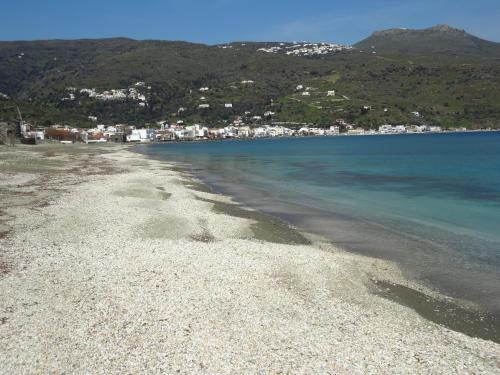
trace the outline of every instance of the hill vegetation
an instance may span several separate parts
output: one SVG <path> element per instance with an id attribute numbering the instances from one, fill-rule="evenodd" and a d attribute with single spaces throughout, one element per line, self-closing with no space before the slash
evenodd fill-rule
<path id="1" fill-rule="evenodd" d="M 329 125 L 339 118 L 371 128 L 386 123 L 432 123 L 445 126 L 493 127 L 500 126 L 500 52 L 500 44 L 481 40 L 459 30 L 440 26 L 422 31 L 408 30 L 392 30 L 380 32 L 355 45 L 353 49 L 332 47 L 325 53 L 307 53 L 324 47 L 283 43 L 263 43 L 243 42 L 212 46 L 182 42 L 138 41 L 123 38 L 94 40 L 61 40 L 22 42 L 0 42 L 0 121 L 11 120 L 15 117 L 14 106 L 18 104 L 25 118 L 40 125 L 58 123 L 85 126 L 95 125 L 88 116 L 96 116 L 100 123 L 127 123 L 140 125 L 161 120 L 195 122 L 211 125 L 223 124 L 241 115 L 246 122 L 258 121 L 252 116 L 263 116 L 262 122 L 279 121 Z M 306 53 L 295 55 L 286 52 L 305 49 Z M 96 96 L 81 89 L 95 89 Z M 200 104 L 208 104 L 210 108 L 199 108 Z M 275 113 L 266 118 L 264 112 Z"/>

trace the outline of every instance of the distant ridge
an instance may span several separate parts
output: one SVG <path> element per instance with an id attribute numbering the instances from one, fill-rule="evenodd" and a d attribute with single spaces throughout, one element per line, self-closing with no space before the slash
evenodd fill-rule
<path id="1" fill-rule="evenodd" d="M 491 42 L 474 36 L 461 29 L 454 28 L 448 25 L 441 24 L 425 29 L 410 29 L 398 28 L 379 31 L 374 32 L 371 36 L 355 44 L 356 48 L 361 49 L 372 50 L 378 53 L 395 54 L 433 54 L 435 53 L 453 55 L 473 55 L 479 57 L 500 57 L 500 43 Z"/>

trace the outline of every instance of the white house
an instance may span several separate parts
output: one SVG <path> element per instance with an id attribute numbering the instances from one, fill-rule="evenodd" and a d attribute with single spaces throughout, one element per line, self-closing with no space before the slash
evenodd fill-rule
<path id="1" fill-rule="evenodd" d="M 339 135 L 340 131 L 340 127 L 338 126 L 330 126 L 329 130 L 326 131 L 326 135 Z"/>
<path id="2" fill-rule="evenodd" d="M 148 129 L 133 129 L 130 134 L 129 133 L 126 137 L 126 141 L 129 142 L 141 142 L 145 143 L 151 141 L 151 139 Z"/>
<path id="3" fill-rule="evenodd" d="M 252 130 L 254 130 L 254 136 L 258 138 L 261 137 L 265 137 L 267 134 L 267 130 L 263 127 L 259 127 Z"/>
<path id="4" fill-rule="evenodd" d="M 238 136 L 243 138 L 247 138 L 250 137 L 251 133 L 251 131 L 250 127 L 246 126 L 242 127 L 241 126 L 238 130 Z"/>
<path id="5" fill-rule="evenodd" d="M 383 125 L 379 127 L 379 133 L 384 134 L 400 134 L 408 132 L 406 126 L 402 125 L 393 126 L 391 125 Z"/>
<path id="6" fill-rule="evenodd" d="M 175 138 L 178 139 L 183 139 L 184 137 L 184 129 L 178 129 L 174 131 Z"/>
<path id="7" fill-rule="evenodd" d="M 96 89 L 94 88 L 90 89 L 86 88 L 84 88 L 80 90 L 81 95 L 82 94 L 86 94 L 90 97 L 96 97 L 97 95 Z"/>
<path id="8" fill-rule="evenodd" d="M 330 90 L 327 92 L 327 96 L 334 96 L 336 95 L 335 90 Z"/>

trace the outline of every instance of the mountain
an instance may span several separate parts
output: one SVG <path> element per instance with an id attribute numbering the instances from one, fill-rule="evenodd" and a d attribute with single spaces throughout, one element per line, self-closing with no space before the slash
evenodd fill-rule
<path id="1" fill-rule="evenodd" d="M 135 40 L 124 38 L 89 40 L 63 40 L 0 42 L 0 121 L 11 121 L 16 117 L 15 106 L 19 106 L 26 119 L 41 126 L 56 123 L 80 126 L 94 126 L 93 118 L 97 117 L 99 123 L 127 123 L 139 125 L 161 121 L 223 125 L 239 117 L 247 124 L 268 123 L 272 121 L 309 123 L 328 125 L 340 118 L 369 128 L 388 123 L 431 123 L 446 126 L 492 127 L 500 126 L 500 64 L 495 54 L 496 43 L 482 41 L 461 31 L 445 27 L 437 27 L 426 31 L 393 30 L 375 33 L 372 37 L 386 44 L 358 43 L 355 48 L 331 43 L 237 42 L 219 45 L 196 44 L 179 41 Z M 443 54 L 443 46 L 456 51 Z M 370 111 L 363 110 L 364 106 L 372 107 Z"/>
<path id="2" fill-rule="evenodd" d="M 379 53 L 390 54 L 433 54 L 456 55 L 464 55 L 488 57 L 496 57 L 500 58 L 500 43 L 496 43 L 478 38 L 462 30 L 451 27 L 447 25 L 438 25 L 433 27 L 421 30 L 407 29 L 392 29 L 374 32 L 371 36 L 354 45 L 356 48 Z"/>

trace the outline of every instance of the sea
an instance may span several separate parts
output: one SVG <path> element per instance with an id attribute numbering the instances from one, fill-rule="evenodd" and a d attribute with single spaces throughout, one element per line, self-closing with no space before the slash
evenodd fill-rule
<path id="1" fill-rule="evenodd" d="M 217 192 L 233 196 L 236 201 L 280 218 L 303 230 L 324 236 L 336 245 L 348 251 L 396 262 L 407 276 L 448 296 L 476 303 L 489 312 L 500 313 L 500 131 L 456 133 L 284 138 L 152 144 L 140 150 L 151 157 L 182 165 Z"/>

